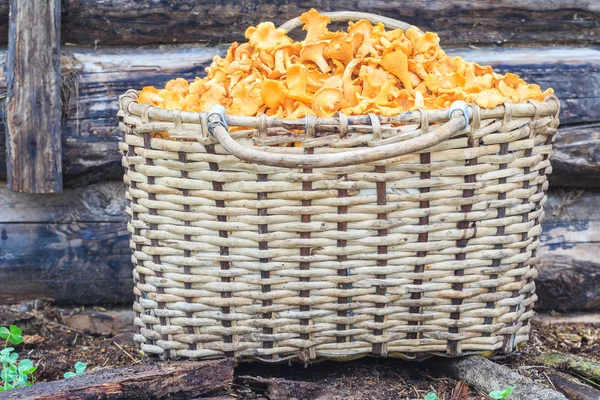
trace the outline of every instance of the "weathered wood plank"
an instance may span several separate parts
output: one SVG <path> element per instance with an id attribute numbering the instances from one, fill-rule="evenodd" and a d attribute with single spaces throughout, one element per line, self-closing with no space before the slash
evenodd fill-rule
<path id="1" fill-rule="evenodd" d="M 539 300 L 536 308 L 547 310 L 552 309 L 564 311 L 596 310 L 600 305 L 600 192 L 566 191 L 550 191 L 546 208 L 546 218 L 543 223 L 543 233 L 540 238 L 541 246 L 538 251 L 539 263 L 539 275 L 536 281 Z"/>
<path id="2" fill-rule="evenodd" d="M 76 188 L 67 188 L 61 193 L 54 196 L 47 196 L 35 194 L 17 194 L 5 188 L 5 183 L 0 180 L 0 222 L 5 224 L 12 223 L 58 223 L 62 224 L 77 223 L 110 222 L 124 223 L 128 218 L 124 212 L 125 204 L 125 186 L 122 181 L 104 181 L 90 185 L 80 186 Z"/>
<path id="3" fill-rule="evenodd" d="M 555 186 L 570 187 L 600 187 L 600 123 L 580 126 L 568 126 L 559 129 L 557 136 L 553 145 L 553 149 L 552 164 L 553 170 L 550 180 L 551 184 Z"/>
<path id="4" fill-rule="evenodd" d="M 374 1 L 346 0 L 327 1 L 323 0 L 236 0 L 232 1 L 214 0 L 200 2 L 192 0 L 116 0 L 108 1 L 86 0 L 64 0 L 62 34 L 64 42 L 93 46 L 148 44 L 194 43 L 203 42 L 217 43 L 242 40 L 245 28 L 269 19 L 279 25 L 313 7 L 321 11 L 343 11 L 348 10 L 369 12 L 407 21 L 424 29 L 438 32 L 444 44 L 451 45 L 546 45 L 577 43 L 584 46 L 600 43 L 600 11 L 595 0 L 561 0 L 549 2 L 545 0 L 504 0 L 500 2 L 481 0 L 466 2 L 459 0 L 378 0 Z M 0 27 L 7 17 L 9 11 L 3 5 L 9 0 L 0 0 Z M 0 45 L 7 42 L 6 31 L 0 29 Z"/>
<path id="5" fill-rule="evenodd" d="M 76 223 L 0 223 L 0 254 L 2 258 L 0 265 L 0 280 L 2 287 L 0 294 L 0 303 L 7 304 L 39 298 L 50 298 L 59 303 L 91 304 L 114 303 L 133 301 L 132 269 L 130 259 L 129 236 L 124 223 L 96 222 L 80 222 Z"/>
<path id="6" fill-rule="evenodd" d="M 7 92 L 6 122 L 7 130 L 7 165 L 8 187 L 17 192 L 40 193 L 59 193 L 62 189 L 60 95 L 60 0 L 37 1 L 33 0 L 11 0 L 9 30 L 11 39 L 9 45 L 6 66 Z"/>
<path id="7" fill-rule="evenodd" d="M 18 389 L 5 393 L 2 398 L 9 399 L 32 400 L 45 400 L 122 399 L 138 400 L 155 399 L 187 399 L 203 397 L 229 388 L 233 380 L 234 361 L 226 359 L 205 361 L 181 361 L 173 363 L 147 364 L 128 366 L 88 373 L 83 376 L 62 380 L 40 383 L 28 388 Z"/>

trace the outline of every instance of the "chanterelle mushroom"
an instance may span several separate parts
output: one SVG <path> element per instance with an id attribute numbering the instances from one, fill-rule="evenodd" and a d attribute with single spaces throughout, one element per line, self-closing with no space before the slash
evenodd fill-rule
<path id="1" fill-rule="evenodd" d="M 432 32 L 423 32 L 417 28 L 386 30 L 383 24 L 373 25 L 365 20 L 350 22 L 345 32 L 329 31 L 330 18 L 312 9 L 300 17 L 307 35 L 302 41 L 294 42 L 284 30 L 276 28 L 272 22 L 264 22 L 245 30 L 246 43 L 233 43 L 224 56 L 215 56 L 210 66 L 206 68 L 207 76 L 190 81 L 180 78 L 170 80 L 163 90 L 147 86 L 141 91 L 138 102 L 168 109 L 180 109 L 193 112 L 208 111 L 215 104 L 223 105 L 228 113 L 239 115 L 255 115 L 262 113 L 281 118 L 300 118 L 310 114 L 330 116 L 339 111 L 349 115 L 375 113 L 388 116 L 419 108 L 447 108 L 454 101 L 461 100 L 487 108 L 506 103 L 519 103 L 528 100 L 543 100 L 545 96 L 554 93 L 552 89 L 543 90 L 537 85 L 528 84 L 517 75 L 509 73 L 502 75 L 493 72 L 492 68 L 447 55 L 440 46 L 438 35 Z"/>

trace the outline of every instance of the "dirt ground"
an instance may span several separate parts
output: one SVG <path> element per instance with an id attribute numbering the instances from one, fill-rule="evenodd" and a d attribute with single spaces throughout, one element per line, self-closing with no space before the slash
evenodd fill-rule
<path id="1" fill-rule="evenodd" d="M 321 386 L 326 385 L 326 392 L 350 400 L 375 399 L 423 399 L 428 392 L 436 392 L 440 399 L 466 399 L 456 394 L 464 384 L 449 378 L 419 362 L 408 362 L 392 359 L 365 358 L 347 363 L 323 362 L 306 366 L 295 363 L 288 365 L 268 365 L 256 363 L 242 363 L 236 367 L 234 384 L 227 393 L 216 393 L 240 399 L 265 399 L 267 388 L 258 381 L 262 378 L 283 378 L 294 381 L 313 382 Z M 80 313 L 82 309 L 60 309 L 48 304 L 32 303 L 9 307 L 0 305 L 0 325 L 7 326 L 13 323 L 23 329 L 24 343 L 16 348 L 22 358 L 30 358 L 38 367 L 34 381 L 39 382 L 61 379 L 66 371 L 72 371 L 75 362 L 80 361 L 87 363 L 89 372 L 152 361 L 140 354 L 132 340 L 132 334 L 127 324 L 109 332 L 86 332 L 72 323 L 68 316 L 74 313 Z M 551 388 L 552 384 L 546 374 L 547 368 L 535 365 L 535 357 L 541 353 L 558 352 L 582 355 L 591 360 L 600 361 L 600 326 L 561 326 L 544 324 L 538 320 L 534 323 L 531 341 L 521 352 L 507 357 L 492 359 L 531 378 L 539 384 Z M 469 387 L 467 399 L 488 399 L 487 395 Z M 108 310 L 101 308 L 87 311 L 102 313 Z"/>

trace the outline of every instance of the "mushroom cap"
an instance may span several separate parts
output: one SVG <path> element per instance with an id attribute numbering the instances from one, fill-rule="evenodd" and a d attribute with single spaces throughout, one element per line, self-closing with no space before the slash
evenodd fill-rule
<path id="1" fill-rule="evenodd" d="M 344 98 L 342 90 L 338 88 L 330 87 L 323 87 L 316 92 L 312 101 L 312 110 L 320 117 L 330 117 L 332 116 L 341 109 Z"/>
<path id="2" fill-rule="evenodd" d="M 327 47 L 328 43 L 327 41 L 321 41 L 308 44 L 301 49 L 300 54 L 300 62 L 310 61 L 315 63 L 323 73 L 327 73 L 331 71 L 331 69 L 328 64 L 324 57 L 324 49 Z"/>
<path id="3" fill-rule="evenodd" d="M 308 32 L 304 40 L 306 44 L 317 42 L 322 38 L 320 37 L 328 33 L 327 25 L 331 22 L 329 17 L 322 15 L 316 10 L 314 8 L 302 14 L 299 19 L 304 25 L 302 29 Z"/>
<path id="4" fill-rule="evenodd" d="M 254 48 L 258 50 L 263 50 L 269 52 L 280 46 L 288 44 L 292 44 L 292 40 L 287 35 L 287 30 L 276 28 L 272 22 L 263 22 L 255 27 L 250 27 L 245 31 L 245 36 L 249 41 L 248 43 Z"/>

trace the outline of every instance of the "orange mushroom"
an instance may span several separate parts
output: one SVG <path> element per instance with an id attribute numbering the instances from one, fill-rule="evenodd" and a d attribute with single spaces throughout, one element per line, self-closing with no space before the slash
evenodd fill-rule
<path id="1" fill-rule="evenodd" d="M 159 90 L 153 86 L 147 86 L 143 88 L 143 89 L 140 93 L 138 98 L 138 102 L 142 104 L 151 104 L 156 105 L 152 99 L 158 94 Z"/>
<path id="2" fill-rule="evenodd" d="M 261 88 L 260 82 L 256 82 L 251 84 L 242 81 L 233 88 L 231 92 L 232 102 L 229 108 L 230 112 L 235 115 L 250 116 L 256 115 L 264 103 L 260 94 Z"/>
<path id="3" fill-rule="evenodd" d="M 302 29 L 308 32 L 307 33 L 304 43 L 308 44 L 318 42 L 321 38 L 321 36 L 328 32 L 327 27 L 330 22 L 330 18 L 321 14 L 314 8 L 304 13 L 298 18 L 304 25 Z"/>
<path id="4" fill-rule="evenodd" d="M 348 35 L 340 35 L 340 36 L 333 38 L 325 49 L 324 53 L 329 59 L 341 61 L 346 66 L 354 57 L 354 45 L 351 39 Z"/>
<path id="5" fill-rule="evenodd" d="M 181 78 L 169 80 L 163 89 L 145 87 L 140 93 L 138 102 L 168 109 L 181 109 L 185 111 L 207 111 L 215 104 L 223 105 L 228 113 L 239 115 L 254 115 L 261 113 L 282 118 L 300 118 L 310 114 L 330 116 L 339 111 L 352 115 L 372 112 L 388 116 L 419 108 L 448 108 L 453 101 L 461 100 L 487 108 L 510 102 L 518 103 L 528 100 L 543 100 L 545 96 L 554 93 L 552 89 L 543 90 L 537 85 L 530 85 L 514 74 L 501 75 L 494 73 L 492 68 L 447 55 L 439 45 L 439 36 L 431 32 L 423 32 L 416 28 L 387 30 L 382 24 L 373 25 L 365 20 L 349 23 L 347 32 L 333 32 L 328 30 L 330 19 L 313 9 L 300 16 L 306 34 L 305 41 L 295 42 L 269 21 L 247 29 L 245 33 L 248 43 L 232 43 L 224 56 L 215 56 L 206 71 L 207 75 L 190 82 Z"/>
<path id="6" fill-rule="evenodd" d="M 260 93 L 261 97 L 268 108 L 273 109 L 277 109 L 284 104 L 287 92 L 285 85 L 280 81 L 268 79 L 263 80 L 262 87 Z"/>
<path id="7" fill-rule="evenodd" d="M 325 40 L 320 42 L 312 43 L 307 45 L 303 47 L 300 53 L 300 62 L 310 61 L 316 64 L 323 73 L 327 73 L 331 71 L 331 69 L 328 63 L 324 57 L 324 49 L 328 44 Z"/>
<path id="8" fill-rule="evenodd" d="M 487 89 L 477 93 L 468 95 L 467 99 L 475 103 L 479 106 L 485 108 L 493 108 L 508 101 L 506 97 L 502 96 L 500 92 L 496 89 Z"/>
<path id="9" fill-rule="evenodd" d="M 208 112 L 215 105 L 224 105 L 226 98 L 226 91 L 224 87 L 220 85 L 211 85 L 201 96 L 199 100 L 200 112 Z"/>
<path id="10" fill-rule="evenodd" d="M 183 96 L 187 95 L 189 91 L 189 85 L 188 81 L 182 78 L 176 78 L 176 79 L 169 80 L 165 86 L 165 89 L 170 91 L 174 91 L 178 93 Z"/>
<path id="11" fill-rule="evenodd" d="M 287 32 L 283 29 L 276 28 L 272 22 L 264 22 L 254 27 L 250 27 L 245 31 L 245 36 L 249 41 L 248 43 L 255 49 L 270 52 L 276 48 L 288 44 L 292 44 L 292 40 L 286 35 Z"/>
<path id="12" fill-rule="evenodd" d="M 301 64 L 293 64 L 288 70 L 286 81 L 286 85 L 288 89 L 288 96 L 293 99 L 306 102 L 311 102 L 311 96 L 307 92 L 307 70 L 305 66 Z"/>
<path id="13" fill-rule="evenodd" d="M 408 71 L 408 62 L 407 57 L 402 51 L 398 50 L 387 54 L 382 57 L 381 60 L 373 59 L 368 59 L 379 63 L 384 69 L 397 77 L 404 86 L 404 87 L 410 91 L 414 90 L 412 84 Z"/>
<path id="14" fill-rule="evenodd" d="M 352 78 L 354 70 L 362 61 L 358 59 L 354 59 L 347 65 L 342 77 L 342 85 L 344 97 L 349 106 L 356 106 L 358 100 L 356 96 L 362 89 L 360 85 L 356 85 Z"/>

